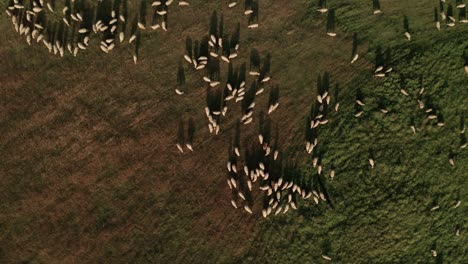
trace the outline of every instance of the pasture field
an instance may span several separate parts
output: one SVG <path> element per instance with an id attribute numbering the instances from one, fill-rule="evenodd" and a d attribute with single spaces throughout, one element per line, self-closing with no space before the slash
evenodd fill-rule
<path id="1" fill-rule="evenodd" d="M 329 255 L 334 263 L 466 263 L 468 259 L 467 218 L 468 160 L 462 132 L 468 112 L 468 75 L 463 71 L 464 56 L 468 56 L 468 25 L 457 23 L 455 27 L 435 28 L 433 9 L 439 6 L 438 0 L 380 0 L 382 14 L 373 15 L 371 0 L 328 0 L 328 8 L 336 8 L 336 38 L 326 35 L 326 14 L 317 13 L 317 1 L 260 0 L 259 29 L 248 29 L 242 3 L 229 10 L 227 1 L 191 1 L 187 7 L 170 6 L 169 31 L 146 31 L 142 33 L 139 61 L 135 66 L 132 60 L 133 45 L 119 45 L 108 55 L 95 46 L 74 56 L 67 55 L 63 58 L 51 55 L 43 45 L 29 45 L 18 35 L 4 11 L 0 18 L 0 263 L 328 263 L 321 255 Z M 325 203 L 315 204 L 311 199 L 300 201 L 297 210 L 263 219 L 256 203 L 253 216 L 231 206 L 229 188 L 226 183 L 226 165 L 228 148 L 241 107 L 233 102 L 217 136 L 209 133 L 204 108 L 206 104 L 205 85 L 199 72 L 186 69 L 187 89 L 183 96 L 175 94 L 177 66 L 183 61 L 186 36 L 199 39 L 208 34 L 210 15 L 214 11 L 224 15 L 225 30 L 231 32 L 241 23 L 240 56 L 235 63 L 248 62 L 250 49 L 255 48 L 263 55 L 271 52 L 271 83 L 280 86 L 280 107 L 270 115 L 280 129 L 280 143 L 283 153 L 298 164 L 298 173 L 307 179 L 317 171 L 312 165 L 312 156 L 304 151 L 304 133 L 307 116 L 316 97 L 316 78 L 327 71 L 331 75 L 331 93 L 339 92 L 340 110 L 329 114 L 330 123 L 319 127 L 317 151 L 323 156 L 324 175 L 329 175 L 331 163 L 337 168 L 335 178 L 325 180 L 333 207 Z M 196 129 L 193 153 L 179 153 L 175 145 L 179 120 L 194 117 Z M 256 136 L 259 109 L 267 110 L 268 91 L 257 97 L 253 123 L 242 127 L 242 137 Z M 382 79 L 374 76 L 376 54 L 378 49 L 391 54 L 389 64 L 394 70 Z M 352 35 L 358 33 L 360 58 L 352 65 Z M 427 113 L 418 107 L 418 98 L 437 111 L 437 118 L 429 120 Z M 364 99 L 363 114 L 355 118 L 356 95 Z M 412 38 L 409 42 L 404 35 L 403 16 L 408 16 Z M 371 170 L 368 160 L 372 155 L 376 167 Z M 139 1 L 131 0 L 128 5 L 135 9 Z M 389 112 L 384 115 L 380 110 L 383 105 Z M 224 64 L 221 72 L 223 79 L 227 68 Z M 437 257 L 431 256 L 431 250 L 437 250 Z M 423 96 L 417 97 L 423 86 Z"/>

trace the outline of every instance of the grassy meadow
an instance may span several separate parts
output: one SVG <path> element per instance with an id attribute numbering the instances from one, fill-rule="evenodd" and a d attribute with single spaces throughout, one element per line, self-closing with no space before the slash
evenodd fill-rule
<path id="1" fill-rule="evenodd" d="M 468 112 L 468 76 L 463 71 L 463 52 L 468 49 L 468 24 L 436 30 L 432 10 L 439 5 L 437 0 L 380 0 L 383 14 L 372 15 L 371 0 L 327 0 L 329 8 L 336 8 L 336 39 L 326 36 L 326 16 L 317 12 L 317 1 L 260 0 L 260 28 L 248 30 L 242 4 L 230 10 L 226 1 L 191 1 L 188 7 L 170 6 L 169 31 L 143 31 L 139 63 L 134 65 L 132 59 L 133 45 L 119 45 L 109 54 L 102 53 L 92 38 L 93 47 L 73 57 L 67 55 L 63 58 L 51 55 L 43 45 L 29 45 L 16 33 L 5 12 L 0 14 L 0 207 L 0 263 L 326 263 L 321 254 L 329 255 L 334 263 L 466 263 L 468 259 L 467 221 L 468 159 L 460 130 Z M 280 86 L 280 106 L 271 116 L 280 128 L 280 141 L 285 155 L 295 160 L 303 177 L 313 176 L 312 157 L 304 152 L 304 124 L 316 97 L 316 77 L 326 71 L 331 75 L 332 92 L 339 90 L 340 111 L 329 113 L 331 122 L 319 128 L 319 150 L 323 155 L 324 173 L 329 174 L 330 163 L 336 167 L 336 177 L 325 182 L 335 208 L 308 200 L 301 202 L 297 211 L 264 219 L 257 213 L 250 215 L 231 206 L 226 174 L 227 151 L 241 107 L 233 102 L 217 136 L 209 134 L 205 113 L 205 86 L 200 73 L 186 68 L 187 90 L 181 97 L 175 93 L 177 67 L 183 58 L 186 36 L 199 40 L 208 33 L 210 14 L 214 11 L 224 14 L 226 32 L 232 32 L 237 22 L 241 22 L 240 55 L 234 63 L 247 62 L 251 47 L 272 55 L 272 83 Z M 193 153 L 179 153 L 175 146 L 178 121 L 191 116 L 197 124 Z M 376 52 L 378 48 L 391 51 L 391 73 L 385 78 L 374 78 Z M 254 122 L 242 128 L 242 138 L 256 135 L 259 109 L 267 110 L 268 94 L 257 96 Z M 418 107 L 418 95 L 422 85 L 425 89 L 422 100 L 436 110 L 441 126 Z M 352 33 L 358 33 L 360 59 L 351 65 Z M 354 106 L 357 92 L 365 98 L 362 116 L 354 117 Z M 409 18 L 412 40 L 408 42 L 404 36 L 403 15 Z M 371 170 L 367 161 L 371 152 L 377 164 Z M 379 109 L 382 103 L 390 111 L 384 115 Z M 431 249 L 438 251 L 438 257 L 432 257 Z M 458 208 L 453 208 L 457 200 L 463 200 Z M 449 158 L 455 159 L 455 166 L 449 165 Z M 401 94 L 402 85 L 409 95 Z M 138 1 L 129 1 L 135 9 Z M 221 72 L 224 79 L 227 66 Z"/>

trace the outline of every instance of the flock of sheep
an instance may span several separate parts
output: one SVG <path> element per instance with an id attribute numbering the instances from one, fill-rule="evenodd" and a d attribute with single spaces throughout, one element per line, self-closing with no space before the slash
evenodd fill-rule
<path id="1" fill-rule="evenodd" d="M 218 18 L 216 11 L 212 16 L 209 34 L 193 44 L 191 38 L 187 39 L 184 60 L 192 66 L 195 71 L 203 70 L 202 78 L 207 83 L 207 105 L 205 109 L 210 133 L 218 134 L 221 117 L 225 117 L 228 110 L 232 105 L 228 101 L 241 102 L 241 115 L 236 122 L 233 139 L 229 145 L 226 182 L 231 192 L 231 203 L 234 208 L 241 208 L 250 214 L 254 214 L 254 205 L 256 200 L 261 204 L 257 207 L 263 217 L 287 213 L 291 209 L 297 209 L 298 199 L 311 199 L 317 204 L 322 201 L 334 207 L 327 191 L 328 179 L 332 180 L 337 175 L 334 163 L 327 166 L 327 175 L 324 174 L 325 168 L 318 146 L 318 130 L 329 123 L 328 111 L 338 112 L 340 108 L 337 88 L 332 96 L 330 76 L 327 72 L 317 80 L 317 95 L 307 119 L 305 138 L 305 151 L 312 155 L 313 177 L 304 177 L 297 169 L 296 164 L 283 156 L 280 149 L 277 124 L 272 134 L 273 122 L 269 114 L 279 106 L 279 91 L 277 85 L 270 85 L 270 97 L 268 108 L 258 114 L 259 130 L 256 138 L 246 137 L 244 144 L 240 142 L 241 127 L 252 122 L 254 117 L 255 98 L 265 90 L 265 84 L 271 80 L 269 73 L 271 58 L 268 54 L 261 60 L 257 50 L 251 49 L 249 71 L 244 63 L 237 67 L 233 66 L 239 55 L 239 24 L 232 35 L 223 34 L 223 17 Z M 431 98 L 424 93 L 422 82 L 415 102 L 424 113 L 429 121 L 434 121 L 437 126 L 444 126 L 444 121 L 439 109 L 431 103 Z M 376 63 L 374 72 L 375 78 L 384 78 L 393 73 L 391 52 L 378 49 L 376 53 Z M 335 37 L 335 11 L 327 8 L 326 1 L 319 1 L 318 13 L 327 14 L 327 36 Z M 354 117 L 359 118 L 366 110 L 366 98 L 359 88 L 356 92 L 354 107 Z M 175 92 L 180 95 L 184 94 L 185 76 L 185 67 L 180 64 L 178 74 L 178 87 Z M 359 59 L 356 33 L 353 37 L 353 44 L 351 65 Z M 406 88 L 404 76 L 400 75 L 401 80 L 400 93 L 408 98 L 412 96 Z M 370 170 L 378 166 L 371 148 L 367 160 Z M 404 16 L 404 34 L 409 41 L 411 38 L 408 17 Z M 373 1 L 373 15 L 382 14 L 379 1 Z M 460 4 L 456 6 L 460 11 L 460 23 L 464 23 L 464 5 Z M 226 79 L 220 78 L 220 65 L 227 65 Z M 384 115 L 389 112 L 383 100 L 379 104 L 379 109 Z M 448 159 L 450 166 L 455 166 L 455 155 L 451 152 Z M 246 89 L 246 76 L 254 77 L 250 88 Z M 419 130 L 413 122 L 410 126 L 412 132 L 416 134 Z M 254 198 L 255 188 L 260 190 L 259 199 Z M 460 148 L 466 148 L 466 139 L 461 141 Z M 454 209 L 461 205 L 461 200 L 457 200 Z M 328 255 L 322 255 L 325 260 L 332 260 Z M 464 125 L 460 133 L 464 139 Z M 430 211 L 439 209 L 436 204 Z M 461 233 L 457 228 L 456 236 Z M 431 253 L 436 255 L 435 250 Z"/>
<path id="2" fill-rule="evenodd" d="M 86 50 L 93 39 L 100 39 L 99 46 L 104 53 L 110 53 L 118 44 L 128 40 L 128 44 L 134 42 L 133 62 L 137 64 L 141 39 L 141 31 L 162 29 L 168 31 L 168 9 L 175 0 L 156 0 L 152 2 L 151 9 L 147 7 L 146 1 L 140 1 L 139 11 L 133 14 L 129 11 L 128 0 L 100 0 L 95 4 L 85 0 L 65 0 L 58 3 L 54 0 L 10 0 L 6 12 L 10 17 L 16 31 L 25 38 L 30 46 L 34 40 L 38 43 L 43 43 L 50 53 L 63 57 L 66 51 L 76 57 L 80 50 Z M 189 2 L 180 0 L 178 6 L 188 6 Z M 151 22 L 147 21 L 151 17 Z"/>

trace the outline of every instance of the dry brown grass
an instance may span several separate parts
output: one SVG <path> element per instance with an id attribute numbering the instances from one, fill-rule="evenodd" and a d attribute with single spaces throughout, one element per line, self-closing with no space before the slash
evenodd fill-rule
<path id="1" fill-rule="evenodd" d="M 213 10 L 223 11 L 228 32 L 233 29 L 234 21 L 240 21 L 243 26 L 241 33 L 241 54 L 246 55 L 253 47 L 272 53 L 273 82 L 281 86 L 280 106 L 272 118 L 281 128 L 281 138 L 285 145 L 297 137 L 297 131 L 302 131 L 303 119 L 309 108 L 317 74 L 327 70 L 344 86 L 355 73 L 367 67 L 368 63 L 362 59 L 350 70 L 349 59 L 351 48 L 349 39 L 342 33 L 335 39 L 325 37 L 324 25 L 302 26 L 297 20 L 304 12 L 304 1 L 269 1 L 262 1 L 259 31 L 248 31 L 240 7 L 229 11 L 225 5 L 195 3 L 190 7 L 171 10 L 169 32 L 144 34 L 140 61 L 137 66 L 131 63 L 131 47 L 124 45 L 106 57 L 95 49 L 80 54 L 78 59 L 68 58 L 62 59 L 50 56 L 44 47 L 28 46 L 16 34 L 5 17 L 0 20 L 1 43 L 0 48 L 0 84 L 2 91 L 0 98 L 0 177 L 3 183 L 0 187 L 0 258 L 7 262 L 60 263 L 108 262 L 201 263 L 233 260 L 245 253 L 258 231 L 258 215 L 250 216 L 233 209 L 229 202 L 229 193 L 224 174 L 227 146 L 240 106 L 230 107 L 229 122 L 222 121 L 221 134 L 215 137 L 208 134 L 204 113 L 205 94 L 199 73 L 188 73 L 188 94 L 181 97 L 174 94 L 175 72 L 184 50 L 184 40 L 187 35 L 197 38 L 207 32 L 209 16 Z M 179 154 L 174 144 L 178 118 L 193 115 L 197 124 L 194 154 Z M 255 111 L 257 116 L 260 108 L 266 110 L 267 93 L 263 93 Z M 256 123 L 243 128 L 242 135 L 252 134 L 258 128 Z"/>

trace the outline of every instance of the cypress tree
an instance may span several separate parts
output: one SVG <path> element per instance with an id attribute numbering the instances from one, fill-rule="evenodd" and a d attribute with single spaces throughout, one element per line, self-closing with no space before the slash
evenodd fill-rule
<path id="1" fill-rule="evenodd" d="M 443 14 L 444 10 L 444 2 L 441 0 L 439 0 L 440 13 L 441 11 Z"/>
<path id="2" fill-rule="evenodd" d="M 327 1 L 325 0 L 318 0 L 318 4 L 319 8 L 326 8 L 327 6 Z"/>
<path id="3" fill-rule="evenodd" d="M 258 86 L 256 81 L 253 81 L 249 89 L 247 89 L 247 91 L 245 95 L 244 100 L 242 100 L 241 108 L 243 114 L 247 114 L 247 113 L 252 110 L 249 108 L 252 103 L 254 102 L 256 93 Z"/>
<path id="4" fill-rule="evenodd" d="M 263 134 L 263 140 L 264 144 L 269 145 L 270 145 L 271 141 L 271 119 L 268 115 L 265 119 L 263 127 L 262 136 Z M 263 115 L 263 110 L 261 114 Z"/>
<path id="5" fill-rule="evenodd" d="M 157 10 L 154 10 L 153 12 L 151 24 L 152 26 L 156 26 L 159 22 L 160 17 L 158 13 L 157 14 Z"/>
<path id="6" fill-rule="evenodd" d="M 195 133 L 195 123 L 193 117 L 190 117 L 188 121 L 187 138 L 187 144 L 192 145 Z"/>
<path id="7" fill-rule="evenodd" d="M 217 34 L 218 39 L 221 38 L 223 38 L 224 34 L 224 18 L 223 14 L 221 14 L 220 19 L 219 25 L 218 36 Z M 218 40 L 217 40 L 218 42 L 220 41 Z M 219 46 L 219 43 L 218 44 Z"/>
<path id="8" fill-rule="evenodd" d="M 181 146 L 183 146 L 185 142 L 185 136 L 184 123 L 183 119 L 180 119 L 178 127 L 177 138 L 177 139 L 176 143 L 180 145 Z"/>
<path id="9" fill-rule="evenodd" d="M 378 0 L 373 0 L 373 11 L 374 11 L 380 10 L 381 6 L 380 8 L 380 1 Z"/>
<path id="10" fill-rule="evenodd" d="M 63 32 L 61 43 L 62 48 L 65 49 L 66 49 L 66 48 L 68 44 L 69 31 L 69 27 L 65 27 L 64 31 Z"/>
<path id="11" fill-rule="evenodd" d="M 264 133 L 265 117 L 263 111 L 260 111 L 259 116 L 259 128 L 258 133 L 259 135 L 263 135 Z"/>
<path id="12" fill-rule="evenodd" d="M 193 50 L 193 54 L 195 59 L 198 60 L 200 57 L 200 44 L 199 40 L 195 40 Z"/>
<path id="13" fill-rule="evenodd" d="M 466 7 L 462 7 L 464 8 L 460 8 L 459 11 L 459 21 L 466 20 Z"/>
<path id="14" fill-rule="evenodd" d="M 122 17 L 124 21 L 123 21 L 125 25 L 127 23 L 128 15 L 128 0 L 122 0 L 122 9 L 123 7 Z"/>
<path id="15" fill-rule="evenodd" d="M 258 71 L 260 66 L 261 58 L 260 60 L 260 55 L 257 49 L 253 48 L 252 50 L 251 48 L 250 59 L 250 68 L 249 68 L 252 72 L 252 70 L 256 70 Z"/>
<path id="16" fill-rule="evenodd" d="M 120 10 L 121 0 L 114 0 L 113 7 L 114 16 L 111 17 L 116 18 L 118 19 L 120 15 Z M 80 0 L 76 0 L 74 1 L 78 1 Z"/>
<path id="17" fill-rule="evenodd" d="M 186 80 L 185 79 L 185 73 L 184 68 L 182 62 L 180 62 L 179 65 L 177 75 L 177 82 L 179 87 L 180 87 L 184 85 L 185 85 Z"/>
<path id="18" fill-rule="evenodd" d="M 278 85 L 275 85 L 271 87 L 269 97 L 269 107 L 274 106 L 277 102 L 278 104 L 279 98 L 279 89 Z"/>
<path id="19" fill-rule="evenodd" d="M 236 67 L 233 73 L 231 85 L 233 90 L 238 90 L 238 89 L 240 85 L 238 78 L 239 78 L 239 67 Z"/>
<path id="20" fill-rule="evenodd" d="M 163 15 L 163 22 L 166 27 L 166 29 L 169 28 L 168 19 L 168 13 L 167 13 Z"/>
<path id="21" fill-rule="evenodd" d="M 383 63 L 384 68 L 388 70 L 389 69 L 391 68 L 392 62 L 392 53 L 391 48 L 387 48 L 384 55 L 384 65 Z"/>
<path id="22" fill-rule="evenodd" d="M 210 27 L 209 33 L 210 37 L 213 36 L 217 39 L 218 38 L 218 34 L 217 30 L 218 26 L 218 19 L 216 11 L 213 11 L 212 16 L 211 14 Z"/>
<path id="23" fill-rule="evenodd" d="M 323 76 L 322 83 L 322 87 L 321 94 L 323 94 L 329 90 L 330 84 L 330 74 L 326 71 Z"/>
<path id="24" fill-rule="evenodd" d="M 68 8 L 67 9 L 65 13 L 63 18 L 64 22 L 68 23 L 68 26 L 71 22 L 71 4 L 70 0 L 65 0 L 64 6 Z M 30 3 L 32 4 L 32 0 Z"/>
<path id="25" fill-rule="evenodd" d="M 381 66 L 384 66 L 385 62 L 383 51 L 381 46 L 379 46 L 376 48 L 375 55 L 375 63 L 376 69 Z"/>
<path id="26" fill-rule="evenodd" d="M 356 100 L 358 100 L 364 103 L 365 97 L 361 89 L 359 87 L 356 91 Z"/>
<path id="27" fill-rule="evenodd" d="M 112 4 L 111 0 L 102 0 L 98 5 L 97 11 L 96 14 L 96 21 L 101 21 L 106 25 L 108 25 L 111 19 Z"/>
<path id="28" fill-rule="evenodd" d="M 141 0 L 140 4 L 139 21 L 145 28 L 146 26 L 146 21 L 147 9 L 147 5 L 146 0 Z"/>
<path id="29" fill-rule="evenodd" d="M 120 24 L 120 30 L 119 37 L 121 41 L 123 41 L 125 37 L 125 35 L 127 28 L 127 18 L 128 14 L 127 5 L 127 0 L 122 0 L 122 14 L 120 14 L 119 19 L 121 23 Z"/>
<path id="30" fill-rule="evenodd" d="M 263 64 L 261 72 L 264 76 L 270 73 L 271 61 L 271 55 L 269 52 L 265 57 L 263 61 Z"/>
<path id="31" fill-rule="evenodd" d="M 460 131 L 465 131 L 465 111 L 462 111 L 460 115 L 459 127 Z"/>
<path id="32" fill-rule="evenodd" d="M 65 25 L 61 20 L 59 23 L 58 30 L 56 31 L 55 42 L 54 44 L 57 44 L 58 47 L 61 47 L 62 45 L 62 41 L 64 33 L 64 29 Z"/>
<path id="33" fill-rule="evenodd" d="M 275 151 L 279 151 L 279 130 L 278 123 L 276 123 L 275 128 L 275 132 L 274 139 L 273 148 Z"/>
<path id="34" fill-rule="evenodd" d="M 466 148 L 467 144 L 467 140 L 465 134 L 466 133 L 460 133 L 460 140 L 459 138 L 460 142 L 460 148 Z"/>
<path id="35" fill-rule="evenodd" d="M 253 0 L 245 0 L 244 5 L 244 9 L 245 11 L 252 10 L 252 6 Z"/>
<path id="36" fill-rule="evenodd" d="M 220 61 L 217 59 L 209 59 L 208 62 L 207 66 L 209 76 L 211 81 L 219 81 L 220 79 L 219 70 L 220 72 Z"/>
<path id="37" fill-rule="evenodd" d="M 235 131 L 234 142 L 234 148 L 238 148 L 236 149 L 240 150 L 240 135 L 241 137 L 240 131 L 241 133 L 240 125 L 240 121 L 241 120 L 237 119 Z"/>
<path id="38" fill-rule="evenodd" d="M 188 56 L 188 57 L 192 59 L 193 57 L 193 52 L 192 39 L 189 37 L 187 37 L 186 40 L 186 53 Z"/>
<path id="39" fill-rule="evenodd" d="M 409 25 L 409 21 L 407 16 L 405 14 L 404 18 L 403 25 L 405 32 L 409 32 L 408 33 L 410 32 Z"/>
<path id="40" fill-rule="evenodd" d="M 137 31 L 136 37 L 135 48 L 135 54 L 136 58 L 139 58 L 139 53 L 141 42 L 141 35 L 140 31 Z"/>
<path id="41" fill-rule="evenodd" d="M 451 4 L 448 4 L 447 11 L 446 21 L 447 23 L 451 23 L 452 22 L 451 20 L 451 16 L 453 19 L 453 8 Z"/>
<path id="42" fill-rule="evenodd" d="M 259 3 L 253 1 L 251 5 L 252 11 L 254 11 L 250 14 L 249 19 L 249 24 L 253 23 L 258 22 L 259 16 Z"/>
<path id="43" fill-rule="evenodd" d="M 322 78 L 320 75 L 317 77 L 316 88 L 317 95 L 321 95 L 323 90 L 322 83 Z"/>
<path id="44" fill-rule="evenodd" d="M 466 46 L 464 52 L 463 51 L 464 66 L 465 67 L 468 67 L 468 46 Z M 466 68 L 465 69 L 466 72 Z"/>
<path id="45" fill-rule="evenodd" d="M 131 32 L 131 36 L 136 36 L 137 30 L 137 24 L 138 22 L 137 17 L 136 15 L 133 19 L 132 23 Z"/>
<path id="46" fill-rule="evenodd" d="M 202 56 L 208 58 L 209 58 L 209 37 L 207 36 L 205 36 L 202 40 L 200 45 L 200 49 L 199 56 L 202 57 Z"/>
<path id="47" fill-rule="evenodd" d="M 237 80 L 238 78 L 238 83 L 239 87 L 238 87 L 239 89 L 241 85 L 246 82 L 246 63 L 242 63 L 244 64 L 241 64 L 239 71 L 238 77 Z"/>
<path id="48" fill-rule="evenodd" d="M 230 45 L 231 43 L 231 49 L 235 49 L 238 44 L 239 44 L 240 38 L 240 22 L 239 24 L 238 22 L 235 30 L 232 34 L 231 36 L 231 40 Z"/>
<path id="49" fill-rule="evenodd" d="M 353 36 L 352 51 L 351 58 L 352 58 L 357 54 L 358 44 L 358 40 L 357 33 L 354 33 Z"/>
<path id="50" fill-rule="evenodd" d="M 335 33 L 335 9 L 330 9 L 332 10 L 329 10 L 327 18 L 327 33 Z"/>
<path id="51" fill-rule="evenodd" d="M 93 19 L 93 15 L 94 11 L 89 7 L 85 7 L 84 11 L 83 12 L 83 20 L 81 23 L 81 28 L 87 29 L 88 31 L 89 32 L 83 35 L 89 35 L 91 30 L 92 30 Z"/>
<path id="52" fill-rule="evenodd" d="M 55 43 L 55 39 L 57 28 L 57 22 L 54 22 L 52 26 L 49 31 L 49 43 L 52 45 L 56 44 Z"/>
<path id="53" fill-rule="evenodd" d="M 229 63 L 228 68 L 227 79 L 226 79 L 227 84 L 230 84 L 232 88 L 234 85 L 234 72 L 232 63 Z"/>
<path id="54" fill-rule="evenodd" d="M 231 49 L 230 47 L 231 45 L 230 46 L 230 41 L 229 36 L 224 36 L 222 40 L 223 51 L 223 55 L 227 57 L 228 58 L 229 58 Z"/>
<path id="55" fill-rule="evenodd" d="M 312 132 L 313 128 L 310 127 L 310 126 L 312 119 L 309 115 L 306 120 L 305 127 L 305 140 L 306 142 L 310 142 L 313 141 L 312 136 Z"/>

